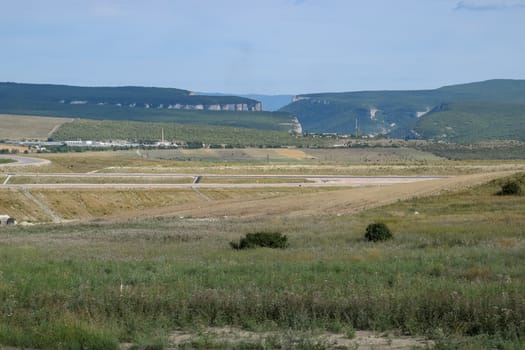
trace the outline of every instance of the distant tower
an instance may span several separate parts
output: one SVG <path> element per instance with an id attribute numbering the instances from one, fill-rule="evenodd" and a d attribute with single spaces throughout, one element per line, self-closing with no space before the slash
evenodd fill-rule
<path id="1" fill-rule="evenodd" d="M 355 138 L 358 138 L 359 134 L 358 123 L 358 118 L 356 118 L 355 121 Z"/>
<path id="2" fill-rule="evenodd" d="M 165 129 L 161 128 L 161 143 L 164 143 L 164 130 Z"/>

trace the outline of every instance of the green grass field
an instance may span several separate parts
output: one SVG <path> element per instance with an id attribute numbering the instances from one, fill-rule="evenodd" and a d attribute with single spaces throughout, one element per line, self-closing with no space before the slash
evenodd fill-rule
<path id="1" fill-rule="evenodd" d="M 281 334 L 317 334 L 324 331 L 350 333 L 354 330 L 372 330 L 424 336 L 434 339 L 437 349 L 523 348 L 525 332 L 525 196 L 495 196 L 504 180 L 498 180 L 469 190 L 410 200 L 363 212 L 355 216 L 319 216 L 284 220 L 270 217 L 257 219 L 198 219 L 173 217 L 122 222 L 2 228 L 0 232 L 0 306 L 0 344 L 29 348 L 66 349 L 116 349 L 119 343 L 133 343 L 140 349 L 184 348 L 263 349 L 266 342 L 259 340 L 236 345 L 202 337 L 202 330 L 212 326 L 233 326 L 256 332 L 277 331 Z M 288 236 L 290 247 L 284 250 L 258 249 L 234 252 L 228 244 L 247 233 L 261 230 L 279 231 Z M 379 220 L 387 223 L 394 233 L 394 239 L 384 243 L 367 243 L 363 238 L 366 225 Z M 297 349 L 329 349 L 334 347 L 326 343 L 304 342 L 293 346 Z M 179 330 L 194 335 L 177 345 L 173 337 Z M 524 185 L 525 175 L 516 178 Z"/>

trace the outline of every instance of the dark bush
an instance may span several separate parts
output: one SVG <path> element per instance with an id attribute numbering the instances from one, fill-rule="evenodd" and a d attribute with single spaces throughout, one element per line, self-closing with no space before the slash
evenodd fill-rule
<path id="1" fill-rule="evenodd" d="M 517 181 L 513 180 L 507 182 L 501 186 L 501 190 L 496 194 L 501 195 L 519 195 L 523 192 L 520 185 Z"/>
<path id="2" fill-rule="evenodd" d="M 245 237 L 241 238 L 239 242 L 230 242 L 230 246 L 234 249 L 243 249 L 260 247 L 277 248 L 285 248 L 288 246 L 287 237 L 278 232 L 256 232 L 254 233 L 248 233 Z"/>
<path id="3" fill-rule="evenodd" d="M 390 230 L 385 223 L 372 223 L 367 226 L 366 230 L 365 237 L 368 241 L 372 241 L 374 242 L 387 240 L 393 238 L 393 236 Z"/>

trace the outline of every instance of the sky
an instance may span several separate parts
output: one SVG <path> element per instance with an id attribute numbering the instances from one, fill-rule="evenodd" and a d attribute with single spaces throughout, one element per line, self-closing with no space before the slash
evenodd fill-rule
<path id="1" fill-rule="evenodd" d="M 338 91 L 427 89 L 447 85 L 499 78 L 525 79 L 525 0 L 105 0 L 0 0 L 0 81 L 62 84 L 88 86 L 122 86 L 126 85 L 172 87 L 198 91 L 231 93 L 292 94 Z"/>

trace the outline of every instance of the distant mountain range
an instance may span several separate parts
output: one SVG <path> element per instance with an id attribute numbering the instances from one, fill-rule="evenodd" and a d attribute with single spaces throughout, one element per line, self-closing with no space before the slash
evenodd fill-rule
<path id="1" fill-rule="evenodd" d="M 358 133 L 375 135 L 380 134 L 400 138 L 419 138 L 466 143 L 484 140 L 504 139 L 525 140 L 525 80 L 505 80 L 501 79 L 465 84 L 448 86 L 433 90 L 395 91 L 371 91 L 309 94 L 294 96 L 294 102 L 282 108 L 281 111 L 289 112 L 299 120 L 304 132 L 319 132 L 356 133 L 356 123 Z"/>
<path id="2" fill-rule="evenodd" d="M 129 86 L 123 87 L 85 87 L 61 85 L 37 84 L 0 83 L 0 107 L 5 108 L 11 107 L 16 108 L 25 102 L 30 103 L 38 102 L 43 105 L 65 104 L 72 105 L 96 105 L 100 106 L 111 105 L 120 107 L 195 110 L 259 111 L 263 108 L 258 100 L 236 96 L 215 96 L 197 95 L 187 90 L 172 88 L 140 87 Z"/>
<path id="3" fill-rule="evenodd" d="M 262 105 L 260 101 L 249 98 L 236 96 L 215 96 L 197 95 L 187 90 L 171 88 L 141 87 L 83 87 L 62 85 L 38 84 L 0 83 L 0 114 L 86 118 L 102 120 L 118 120 L 164 122 L 240 127 L 264 130 L 281 130 L 286 131 L 296 128 L 294 119 L 286 112 L 262 112 Z"/>
<path id="4" fill-rule="evenodd" d="M 328 133 L 370 135 L 382 134 L 397 138 L 415 138 L 463 143 L 473 143 L 486 140 L 525 140 L 525 80 L 509 80 L 501 79 L 466 84 L 447 86 L 432 90 L 396 91 L 367 91 L 294 95 L 259 95 L 229 96 L 222 94 L 195 94 L 187 90 L 168 88 L 142 87 L 82 87 L 61 85 L 0 83 L 0 114 L 70 117 L 104 120 L 115 120 L 169 122 L 203 125 L 240 127 L 262 130 L 274 130 L 317 133 Z M 267 111 L 282 107 L 276 112 L 262 112 L 263 106 Z"/>

